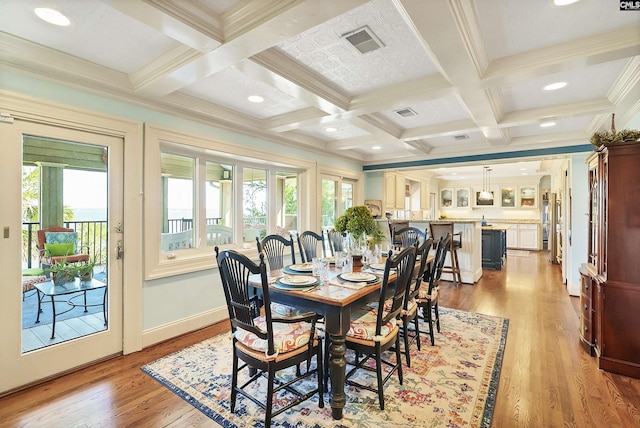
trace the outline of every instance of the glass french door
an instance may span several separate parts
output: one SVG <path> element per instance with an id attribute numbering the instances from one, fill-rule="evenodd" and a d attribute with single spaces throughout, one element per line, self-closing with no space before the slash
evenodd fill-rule
<path id="1" fill-rule="evenodd" d="M 0 159 L 4 184 L 0 189 L 0 200 L 4 201 L 4 209 L 0 211 L 0 225 L 2 229 L 0 270 L 7 275 L 0 289 L 0 308 L 4 322 L 0 335 L 3 345 L 0 349 L 0 360 L 3 374 L 0 378 L 0 392 L 36 381 L 122 351 L 122 262 L 119 258 L 123 237 L 123 139 L 116 137 L 27 121 L 17 120 L 0 128 L 4 159 Z M 50 256 L 56 251 L 64 251 L 62 262 L 72 253 L 87 254 L 90 263 L 94 263 L 91 280 L 72 279 L 62 287 L 51 287 L 50 274 L 51 264 L 43 256 Z M 38 241 L 37 230 L 57 225 L 70 231 L 63 231 L 64 239 L 73 240 L 72 250 L 67 246 L 62 250 L 58 243 L 48 243 L 44 249 Z M 86 292 L 66 293 L 75 286 L 92 289 Z M 86 259 L 73 265 L 87 264 Z"/>

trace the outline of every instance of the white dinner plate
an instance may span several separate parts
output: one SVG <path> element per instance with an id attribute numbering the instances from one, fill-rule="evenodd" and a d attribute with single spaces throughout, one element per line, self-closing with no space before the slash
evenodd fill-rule
<path id="1" fill-rule="evenodd" d="M 385 268 L 385 263 L 375 263 L 368 266 L 371 267 L 369 268 L 376 270 L 384 270 Z"/>
<path id="2" fill-rule="evenodd" d="M 313 270 L 312 267 L 312 263 L 304 263 L 300 264 L 294 264 L 289 266 L 288 268 L 293 271 L 306 272 L 310 272 Z"/>
<path id="3" fill-rule="evenodd" d="M 350 272 L 346 273 L 339 274 L 340 279 L 352 282 L 370 282 L 377 281 L 378 277 L 374 274 L 363 272 Z"/>
<path id="4" fill-rule="evenodd" d="M 317 283 L 317 278 L 309 276 L 299 275 L 293 275 L 289 276 L 285 276 L 277 281 L 283 284 L 290 286 L 298 286 L 302 287 L 311 285 Z"/>

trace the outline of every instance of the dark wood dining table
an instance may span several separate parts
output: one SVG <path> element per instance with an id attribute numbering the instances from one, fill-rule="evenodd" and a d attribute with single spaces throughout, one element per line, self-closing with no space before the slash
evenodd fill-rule
<path id="1" fill-rule="evenodd" d="M 365 303 L 376 299 L 382 283 L 381 281 L 358 289 L 349 288 L 335 284 L 334 278 L 342 271 L 331 265 L 329 272 L 329 278 L 320 286 L 311 289 L 293 290 L 286 290 L 270 286 L 270 297 L 273 302 L 284 304 L 303 310 L 315 312 L 325 317 L 325 329 L 328 336 L 325 340 L 329 339 L 329 369 L 331 384 L 329 403 L 332 409 L 333 420 L 342 420 L 346 397 L 344 389 L 346 372 L 346 362 L 345 358 L 346 348 L 346 334 L 349 329 L 352 309 L 360 306 Z M 269 278 L 276 278 L 288 273 L 282 270 L 273 270 L 268 273 Z M 261 286 L 259 275 L 250 278 L 250 283 L 257 288 Z M 393 270 L 389 277 L 389 281 L 395 281 L 396 275 Z M 353 267 L 354 272 L 360 271 L 362 267 Z M 382 280 L 383 270 L 378 274 Z"/>

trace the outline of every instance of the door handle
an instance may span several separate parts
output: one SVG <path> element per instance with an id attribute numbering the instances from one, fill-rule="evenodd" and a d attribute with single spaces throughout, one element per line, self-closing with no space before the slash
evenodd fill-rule
<path id="1" fill-rule="evenodd" d="M 123 245 L 123 241 L 122 240 L 118 240 L 116 251 L 116 259 L 123 259 L 124 253 Z"/>

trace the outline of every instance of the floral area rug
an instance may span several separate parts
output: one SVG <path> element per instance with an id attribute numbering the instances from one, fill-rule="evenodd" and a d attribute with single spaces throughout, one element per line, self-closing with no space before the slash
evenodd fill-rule
<path id="1" fill-rule="evenodd" d="M 428 338 L 423 335 L 421 352 L 412 344 L 411 361 L 413 367 L 407 368 L 403 357 L 404 382 L 401 386 L 395 374 L 385 385 L 385 410 L 381 412 L 376 393 L 345 385 L 347 397 L 343 420 L 337 421 L 332 420 L 328 394 L 325 395 L 325 408 L 319 409 L 317 395 L 273 419 L 272 426 L 304 428 L 319 427 L 490 427 L 492 418 L 508 327 L 508 319 L 440 307 L 441 333 L 436 333 L 436 346 L 431 346 Z M 219 335 L 143 366 L 142 370 L 224 427 L 264 427 L 264 412 L 250 401 L 238 395 L 235 413 L 230 413 L 230 393 L 232 360 L 231 351 L 232 343 L 228 335 Z M 357 379 L 361 383 L 369 377 L 371 382 L 375 382 L 375 376 L 360 370 Z M 300 388 L 313 388 L 316 380 L 311 378 L 308 385 L 300 384 Z M 247 374 L 247 369 L 240 371 L 239 378 L 240 385 Z M 286 403 L 286 394 L 277 398 L 278 403 Z M 279 374 L 285 378 L 290 374 L 284 371 Z"/>

